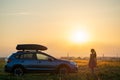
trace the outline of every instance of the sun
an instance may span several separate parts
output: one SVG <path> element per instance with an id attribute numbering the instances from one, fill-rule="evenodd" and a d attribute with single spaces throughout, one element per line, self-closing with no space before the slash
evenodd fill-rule
<path id="1" fill-rule="evenodd" d="M 78 30 L 71 33 L 71 41 L 75 43 L 84 43 L 88 41 L 89 40 L 89 36 L 87 32 L 83 31 L 80 31 Z"/>

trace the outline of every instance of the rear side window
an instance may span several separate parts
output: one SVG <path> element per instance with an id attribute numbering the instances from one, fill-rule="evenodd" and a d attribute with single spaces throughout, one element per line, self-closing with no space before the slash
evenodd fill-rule
<path id="1" fill-rule="evenodd" d="M 19 55 L 17 55 L 14 57 L 18 59 L 19 57 Z"/>
<path id="2" fill-rule="evenodd" d="M 20 55 L 20 59 L 35 59 L 35 58 L 34 54 L 30 53 L 28 53 Z"/>

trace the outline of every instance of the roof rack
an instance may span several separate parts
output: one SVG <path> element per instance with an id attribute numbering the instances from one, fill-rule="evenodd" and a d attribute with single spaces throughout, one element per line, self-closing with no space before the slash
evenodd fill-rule
<path id="1" fill-rule="evenodd" d="M 25 51 L 26 50 L 36 50 L 37 53 L 40 49 L 42 51 L 47 50 L 47 47 L 43 46 L 44 45 L 32 44 L 19 44 L 16 46 L 16 50 L 21 50 Z"/>

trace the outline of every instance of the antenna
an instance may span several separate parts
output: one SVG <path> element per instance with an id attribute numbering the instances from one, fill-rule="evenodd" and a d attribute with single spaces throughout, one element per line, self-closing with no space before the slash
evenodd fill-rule
<path id="1" fill-rule="evenodd" d="M 69 59 L 69 53 L 67 53 L 67 59 Z"/>
<path id="2" fill-rule="evenodd" d="M 103 55 L 103 62 L 104 60 L 104 53 Z"/>

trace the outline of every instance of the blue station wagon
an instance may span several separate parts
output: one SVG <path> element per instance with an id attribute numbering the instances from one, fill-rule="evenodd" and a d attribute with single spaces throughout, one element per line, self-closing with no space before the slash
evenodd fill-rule
<path id="1" fill-rule="evenodd" d="M 74 62 L 58 59 L 54 58 L 54 57 L 47 54 L 42 51 L 39 51 L 40 49 L 40 47 L 38 51 L 38 48 L 37 47 L 40 46 L 42 45 L 30 44 L 20 44 L 22 45 L 18 45 L 17 48 L 18 51 L 15 53 L 14 53 L 7 58 L 7 61 L 5 65 L 5 72 L 13 73 L 16 76 L 21 76 L 25 74 L 23 73 L 30 72 L 36 72 L 47 73 L 45 72 L 50 73 L 74 73 L 78 71 L 78 68 L 76 63 Z M 45 48 L 41 48 L 43 49 L 41 50 L 48 49 L 44 47 Z M 36 47 L 34 46 L 38 46 Z M 28 50 L 25 50 L 26 49 Z"/>

